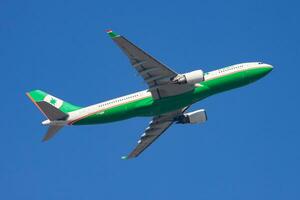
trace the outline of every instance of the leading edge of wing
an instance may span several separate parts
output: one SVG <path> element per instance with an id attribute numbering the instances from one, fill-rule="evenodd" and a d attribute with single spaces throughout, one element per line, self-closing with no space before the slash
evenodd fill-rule
<path id="1" fill-rule="evenodd" d="M 155 62 L 159 65 L 164 68 L 164 70 L 168 71 L 170 73 L 174 76 L 178 75 L 178 73 L 168 67 L 164 64 L 159 61 L 151 55 L 133 43 L 123 36 L 113 31 L 111 30 L 113 29 L 107 29 L 106 32 L 109 36 L 112 39 L 119 45 L 117 41 L 117 40 L 114 39 L 120 38 L 126 42 L 128 44 L 134 47 L 135 48 L 147 57 Z M 135 67 L 141 65 L 144 61 L 142 60 L 140 62 L 134 63 L 130 63 Z M 130 57 L 128 57 L 129 59 L 130 61 Z"/>

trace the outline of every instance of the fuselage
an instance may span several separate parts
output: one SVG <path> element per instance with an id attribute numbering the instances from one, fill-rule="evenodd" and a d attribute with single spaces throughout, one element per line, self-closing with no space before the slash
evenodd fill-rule
<path id="1" fill-rule="evenodd" d="M 230 66 L 205 73 L 204 81 L 194 85 L 194 89 L 188 92 L 178 95 L 164 98 L 157 100 L 153 99 L 150 91 L 145 90 L 117 98 L 80 109 L 69 113 L 69 117 L 67 121 L 68 125 L 83 125 L 105 123 L 141 116 L 155 116 L 191 105 L 212 95 L 249 84 L 263 77 L 271 71 L 273 67 L 267 64 L 259 62 L 253 62 L 249 63 L 243 63 Z"/>

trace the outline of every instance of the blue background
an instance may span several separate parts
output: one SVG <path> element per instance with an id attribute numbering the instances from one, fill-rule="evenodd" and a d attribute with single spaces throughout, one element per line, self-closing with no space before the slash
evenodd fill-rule
<path id="1" fill-rule="evenodd" d="M 254 0 L 246 1 L 121 1 L 16 1 L 1 0 L 0 5 L 1 129 L 0 150 L 0 199 L 147 199 L 241 199 L 245 200 L 262 199 L 300 199 L 300 169 L 299 100 L 300 35 L 299 22 L 299 3 L 295 1 Z M 207 71 L 242 62 L 261 61 L 272 64 L 275 68 L 268 76 L 251 85 L 211 97 L 194 105 L 190 110 L 203 108 L 207 110 L 209 120 L 203 125 L 174 125 L 137 159 L 125 161 L 119 157 L 130 152 L 150 119 L 146 118 L 137 118 L 110 124 L 78 127 L 66 127 L 52 140 L 46 143 L 40 142 L 46 128 L 39 123 L 45 118 L 26 97 L 25 92 L 39 88 L 76 105 L 85 106 L 137 91 L 147 87 L 133 69 L 126 58 L 105 33 L 106 28 L 112 28 L 178 72 L 186 72 L 200 68 Z"/>

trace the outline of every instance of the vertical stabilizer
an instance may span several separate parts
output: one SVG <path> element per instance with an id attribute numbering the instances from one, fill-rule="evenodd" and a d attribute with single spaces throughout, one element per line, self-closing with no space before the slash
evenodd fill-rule
<path id="1" fill-rule="evenodd" d="M 81 108 L 79 107 L 71 104 L 40 90 L 34 90 L 25 94 L 31 99 L 31 100 L 38 108 L 49 120 L 46 120 L 46 123 L 43 122 L 44 125 L 49 125 L 48 131 L 47 132 L 42 141 L 46 141 L 52 138 L 64 125 L 63 126 L 64 121 L 68 119 L 69 115 L 68 113 L 77 110 Z"/>
<path id="2" fill-rule="evenodd" d="M 50 105 L 58 110 L 59 110 L 64 113 L 66 113 L 80 109 L 81 107 L 73 105 L 69 103 L 51 95 L 46 93 L 46 92 L 39 90 L 34 90 L 27 93 L 26 94 L 37 107 L 48 117 L 44 111 L 41 107 L 46 107 L 45 105 Z M 45 108 L 47 109 L 49 107 Z"/>

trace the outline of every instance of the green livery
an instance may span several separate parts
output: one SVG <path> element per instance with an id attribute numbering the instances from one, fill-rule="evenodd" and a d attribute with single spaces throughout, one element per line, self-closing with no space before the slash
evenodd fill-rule
<path id="1" fill-rule="evenodd" d="M 260 62 L 242 63 L 223 68 L 205 73 L 201 69 L 187 73 L 181 74 L 175 72 L 139 48 L 122 36 L 115 33 L 109 30 L 108 34 L 127 56 L 132 65 L 148 85 L 149 89 L 86 107 L 79 107 L 39 90 L 35 90 L 26 94 L 33 102 L 45 115 L 48 119 L 43 122 L 43 125 L 50 126 L 43 140 L 46 141 L 53 137 L 60 129 L 66 125 L 86 125 L 106 123 L 122 120 L 134 117 L 153 117 L 134 150 L 127 156 L 122 158 L 131 158 L 136 157 L 142 152 L 164 132 L 173 122 L 187 124 L 201 123 L 207 121 L 207 116 L 205 110 L 198 110 L 191 112 L 186 112 L 189 106 L 212 95 L 249 84 L 267 75 L 273 68 L 271 65 Z"/>
<path id="2" fill-rule="evenodd" d="M 167 97 L 159 100 L 154 100 L 153 98 L 149 97 L 129 103 L 114 107 L 110 109 L 106 110 L 104 114 L 96 113 L 90 116 L 88 116 L 72 124 L 75 125 L 85 125 L 94 124 L 105 123 L 122 120 L 134 117 L 141 116 L 153 116 L 158 115 L 187 106 L 202 100 L 205 98 L 218 93 L 243 86 L 255 81 L 269 73 L 272 68 L 266 67 L 267 68 L 252 69 L 245 71 L 228 75 L 211 80 L 205 81 L 201 83 L 202 87 L 195 87 L 194 90 L 183 94 L 171 97 Z"/>
<path id="3" fill-rule="evenodd" d="M 50 95 L 45 92 L 40 90 L 34 90 L 26 94 L 35 102 L 39 102 L 43 101 L 46 96 L 48 95 Z M 73 105 L 69 103 L 64 101 L 62 105 L 59 109 L 60 110 L 63 112 L 67 112 L 66 113 L 80 109 L 81 107 Z M 54 104 L 57 103 L 58 99 L 53 97 L 52 97 L 50 101 L 50 104 Z"/>

